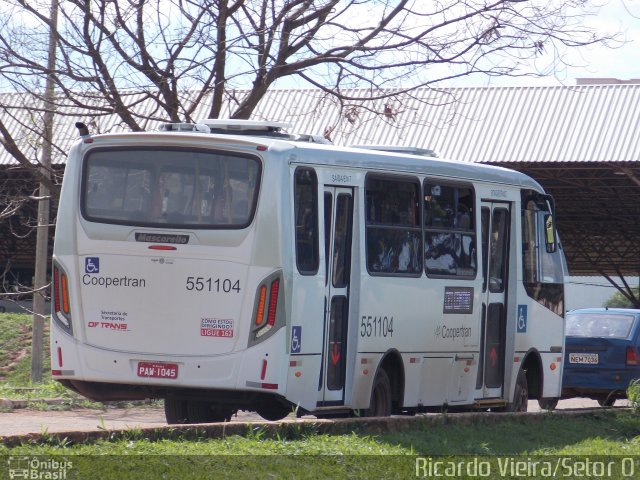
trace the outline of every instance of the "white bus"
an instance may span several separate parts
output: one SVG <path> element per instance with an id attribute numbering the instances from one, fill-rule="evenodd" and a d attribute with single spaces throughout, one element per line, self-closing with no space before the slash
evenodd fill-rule
<path id="1" fill-rule="evenodd" d="M 554 232 L 553 201 L 531 177 L 502 168 L 314 143 L 311 137 L 285 134 L 281 124 L 210 120 L 197 124 L 166 124 L 157 132 L 91 135 L 86 132 L 70 152 L 61 192 L 54 249 L 51 348 L 53 377 L 77 392 L 97 401 L 163 398 L 168 423 L 194 423 L 227 420 L 239 410 L 255 411 L 270 421 L 296 414 L 382 416 L 445 409 L 526 410 L 528 398 L 537 398 L 544 407 L 552 408 L 560 395 L 563 359 L 563 256 Z"/>

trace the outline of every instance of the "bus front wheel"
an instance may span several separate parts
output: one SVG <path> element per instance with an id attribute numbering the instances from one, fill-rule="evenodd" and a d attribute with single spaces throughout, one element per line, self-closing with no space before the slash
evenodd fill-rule
<path id="1" fill-rule="evenodd" d="M 557 406 L 559 399 L 557 398 L 540 398 L 538 401 L 540 408 L 544 410 L 553 411 Z"/>
<path id="2" fill-rule="evenodd" d="M 392 397 L 391 384 L 388 375 L 384 369 L 380 368 L 377 373 L 374 381 L 371 395 L 371 399 L 369 408 L 365 410 L 365 416 L 370 417 L 386 417 L 391 415 L 392 405 Z"/>
<path id="3" fill-rule="evenodd" d="M 524 370 L 520 369 L 517 379 L 514 395 L 513 402 L 508 405 L 506 410 L 510 412 L 526 412 L 528 405 L 528 384 L 526 374 Z"/>

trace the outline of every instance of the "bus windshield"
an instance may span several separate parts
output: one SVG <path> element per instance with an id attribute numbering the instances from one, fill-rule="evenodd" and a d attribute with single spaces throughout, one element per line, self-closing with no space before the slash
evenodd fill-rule
<path id="1" fill-rule="evenodd" d="M 84 218 L 93 222 L 152 227 L 201 228 L 243 228 L 250 224 L 255 210 L 260 174 L 260 161 L 255 157 L 233 153 L 191 149 L 112 148 L 92 150 L 85 158 L 81 198 L 81 208 Z"/>

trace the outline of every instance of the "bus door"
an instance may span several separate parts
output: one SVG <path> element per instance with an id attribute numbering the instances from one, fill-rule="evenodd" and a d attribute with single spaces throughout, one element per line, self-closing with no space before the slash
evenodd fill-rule
<path id="1" fill-rule="evenodd" d="M 344 399 L 347 357 L 347 343 L 349 307 L 349 293 L 351 270 L 354 202 L 352 188 L 332 187 L 324 187 L 325 265 L 326 271 L 323 357 L 319 385 L 319 406 L 344 405 Z"/>
<path id="2" fill-rule="evenodd" d="M 506 312 L 509 263 L 510 203 L 500 203 L 482 202 L 481 209 L 483 279 L 483 295 L 480 354 L 479 367 L 476 388 L 483 389 L 483 398 L 502 398 L 504 378 L 506 330 Z"/>

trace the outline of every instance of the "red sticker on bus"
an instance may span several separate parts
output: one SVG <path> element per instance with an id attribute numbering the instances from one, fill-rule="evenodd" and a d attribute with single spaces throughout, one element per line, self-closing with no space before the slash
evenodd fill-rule
<path id="1" fill-rule="evenodd" d="M 202 318 L 201 321 L 200 335 L 204 337 L 218 337 L 231 338 L 234 334 L 234 319 L 206 318 Z"/>

